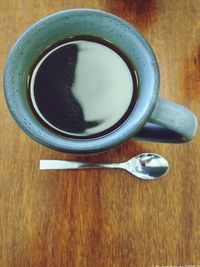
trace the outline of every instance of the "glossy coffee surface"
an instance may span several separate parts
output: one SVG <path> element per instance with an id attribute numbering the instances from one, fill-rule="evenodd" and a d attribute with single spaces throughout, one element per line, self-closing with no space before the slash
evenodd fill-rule
<path id="1" fill-rule="evenodd" d="M 121 54 L 117 53 L 116 49 L 109 44 L 110 47 L 96 41 L 84 40 L 76 40 L 63 43 L 53 48 L 41 57 L 36 64 L 31 76 L 30 87 L 30 93 L 32 105 L 34 110 L 40 118 L 42 123 L 61 134 L 66 134 L 76 138 L 97 136 L 108 133 L 118 127 L 127 119 L 134 107 L 137 96 L 137 86 L 135 72 L 129 68 L 125 60 Z"/>

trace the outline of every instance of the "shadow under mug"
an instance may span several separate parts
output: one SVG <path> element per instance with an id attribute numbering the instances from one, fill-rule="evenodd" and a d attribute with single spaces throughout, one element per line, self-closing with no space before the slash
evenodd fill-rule
<path id="1" fill-rule="evenodd" d="M 176 143 L 184 142 L 193 138 L 196 132 L 197 124 L 197 120 L 194 114 L 185 107 L 158 97 L 159 89 L 159 68 L 154 54 L 150 46 L 143 36 L 131 25 L 117 16 L 99 10 L 85 9 L 74 9 L 72 10 L 67 10 L 53 14 L 39 21 L 32 26 L 17 40 L 10 53 L 6 63 L 4 75 L 4 89 L 6 101 L 10 111 L 16 121 L 23 131 L 36 141 L 48 147 L 59 151 L 82 154 L 95 153 L 109 149 L 129 139 L 139 139 L 149 141 Z M 74 36 L 82 36 L 85 35 L 101 38 L 109 41 L 119 48 L 128 58 L 130 63 L 133 64 L 138 76 L 140 93 L 134 111 L 122 125 L 110 133 L 97 138 L 89 139 L 74 139 L 65 137 L 53 132 L 48 129 L 38 121 L 33 112 L 28 99 L 27 92 L 27 83 L 32 66 L 38 57 L 46 48 L 59 41 Z"/>

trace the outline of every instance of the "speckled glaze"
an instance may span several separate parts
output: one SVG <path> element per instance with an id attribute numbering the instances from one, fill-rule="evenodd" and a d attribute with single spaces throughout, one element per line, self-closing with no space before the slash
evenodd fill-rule
<path id="1" fill-rule="evenodd" d="M 102 11 L 87 9 L 76 9 L 72 10 L 68 10 L 53 14 L 39 21 L 29 28 L 18 40 L 13 47 L 6 62 L 4 77 L 4 88 L 6 101 L 10 111 L 16 121 L 26 134 L 36 141 L 50 148 L 61 151 L 73 153 L 94 153 L 106 150 L 115 146 L 136 135 L 140 138 L 148 139 L 148 136 L 139 136 L 138 132 L 150 118 L 153 111 L 157 103 L 159 87 L 159 71 L 155 56 L 147 42 L 135 28 L 120 18 Z M 29 105 L 27 97 L 27 82 L 31 68 L 38 57 L 47 47 L 58 41 L 68 37 L 76 36 L 77 35 L 87 35 L 96 36 L 110 41 L 120 48 L 128 57 L 130 61 L 134 66 L 138 74 L 140 87 L 140 95 L 136 106 L 133 113 L 121 127 L 111 133 L 99 138 L 88 140 L 76 140 L 57 135 L 45 128 L 35 117 Z"/>

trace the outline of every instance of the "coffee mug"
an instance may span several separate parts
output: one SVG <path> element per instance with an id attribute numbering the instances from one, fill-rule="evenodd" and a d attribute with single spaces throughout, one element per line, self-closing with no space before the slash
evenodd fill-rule
<path id="1" fill-rule="evenodd" d="M 55 150 L 71 153 L 85 154 L 101 152 L 116 146 L 129 139 L 137 139 L 148 141 L 175 143 L 180 143 L 191 140 L 195 136 L 197 125 L 197 119 L 191 111 L 180 105 L 158 97 L 159 89 L 159 68 L 154 54 L 150 46 L 140 32 L 127 22 L 116 16 L 103 11 L 88 9 L 74 9 L 55 13 L 39 21 L 32 26 L 17 40 L 8 57 L 5 68 L 4 77 L 4 89 L 6 101 L 9 109 L 16 122 L 26 134 L 39 143 Z"/>

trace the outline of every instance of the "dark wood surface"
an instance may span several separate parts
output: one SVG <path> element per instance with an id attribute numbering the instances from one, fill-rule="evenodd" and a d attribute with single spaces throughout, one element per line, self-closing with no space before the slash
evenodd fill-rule
<path id="1" fill-rule="evenodd" d="M 88 157 L 65 154 L 50 150 L 32 141 L 20 130 L 10 115 L 6 106 L 1 85 L 0 99 L 0 260 L 0 267 L 21 267 L 38 266 L 101 267 L 141 267 L 161 265 L 200 265 L 200 138 L 198 134 L 192 142 L 179 145 L 147 143 L 130 141 L 116 148 L 102 154 Z M 200 0 L 134 0 L 75 0 L 48 0 L 1 0 L 0 9 L 0 56 L 1 84 L 5 60 L 13 44 L 25 29 L 42 17 L 63 9 L 86 7 L 100 9 L 113 13 L 123 18 L 140 30 L 150 43 L 157 56 L 160 68 L 161 78 L 160 95 L 189 107 L 198 117 L 200 113 Z M 55 171 L 39 171 L 38 165 L 40 159 L 58 159 L 108 162 L 115 161 L 124 161 L 139 153 L 149 151 L 161 154 L 169 160 L 171 168 L 167 176 L 158 181 L 144 182 L 133 177 L 124 171 L 116 170 Z"/>

